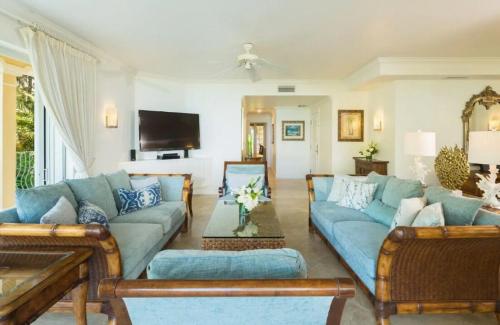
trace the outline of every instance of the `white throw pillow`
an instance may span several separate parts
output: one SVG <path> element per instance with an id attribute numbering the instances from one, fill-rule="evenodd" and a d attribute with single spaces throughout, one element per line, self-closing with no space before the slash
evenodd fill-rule
<path id="1" fill-rule="evenodd" d="M 438 202 L 427 206 L 419 212 L 412 224 L 412 227 L 436 227 L 445 225 L 445 221 L 441 202 Z"/>
<path id="2" fill-rule="evenodd" d="M 257 183 L 257 188 L 262 189 L 264 182 L 264 174 L 245 174 L 227 173 L 226 178 L 226 182 L 229 192 L 237 192 L 240 188 L 248 185 L 251 180 L 256 180 L 260 177 L 259 181 Z"/>
<path id="3" fill-rule="evenodd" d="M 77 214 L 75 210 L 72 205 L 66 197 L 61 196 L 55 205 L 47 212 L 42 216 L 40 220 L 40 224 L 77 224 Z"/>
<path id="4" fill-rule="evenodd" d="M 132 179 L 130 180 L 131 184 L 133 190 L 139 190 L 152 185 L 159 183 L 159 181 L 158 177 L 154 176 L 154 177 L 143 178 L 137 179 Z"/>
<path id="5" fill-rule="evenodd" d="M 365 182 L 367 178 L 366 176 L 357 176 L 339 175 L 334 176 L 331 190 L 327 199 L 327 201 L 338 202 L 345 196 L 347 188 L 349 182 L 354 180 L 360 182 Z"/>
<path id="6" fill-rule="evenodd" d="M 411 226 L 419 212 L 425 207 L 426 203 L 426 198 L 424 197 L 419 198 L 412 198 L 402 199 L 393 220 L 391 225 L 390 230 L 392 230 L 398 226 Z"/>
<path id="7" fill-rule="evenodd" d="M 346 192 L 344 196 L 337 204 L 341 206 L 358 210 L 362 210 L 366 209 L 369 204 L 373 201 L 373 197 L 377 187 L 377 184 L 373 184 L 354 181 L 348 181 L 347 184 Z"/>

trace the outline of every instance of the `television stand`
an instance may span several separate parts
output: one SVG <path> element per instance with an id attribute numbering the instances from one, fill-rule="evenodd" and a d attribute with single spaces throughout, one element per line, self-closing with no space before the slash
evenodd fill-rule
<path id="1" fill-rule="evenodd" d="M 189 158 L 189 149 L 184 149 L 184 158 Z"/>

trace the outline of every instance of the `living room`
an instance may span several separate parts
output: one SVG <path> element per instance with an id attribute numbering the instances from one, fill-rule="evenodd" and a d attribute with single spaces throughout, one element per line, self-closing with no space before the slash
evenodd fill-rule
<path id="1" fill-rule="evenodd" d="M 500 46 L 494 40 L 499 30 L 500 4 L 492 0 L 480 4 L 467 1 L 414 2 L 322 1 L 226 1 L 69 1 L 4 0 L 0 6 L 0 323 L 73 324 L 375 324 L 498 324 L 500 309 L 500 177 L 496 168 L 500 165 Z"/>

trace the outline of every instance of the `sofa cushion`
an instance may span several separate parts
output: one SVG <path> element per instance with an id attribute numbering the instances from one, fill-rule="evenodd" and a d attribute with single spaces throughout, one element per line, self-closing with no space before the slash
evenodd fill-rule
<path id="1" fill-rule="evenodd" d="M 67 184 L 62 182 L 60 183 L 37 187 L 29 189 L 20 189 L 16 191 L 16 202 L 17 212 L 22 223 L 33 223 L 40 224 L 40 218 L 52 208 L 56 205 L 61 196 L 64 196 L 76 210 L 78 205 L 74 195 L 70 188 Z"/>
<path id="2" fill-rule="evenodd" d="M 141 263 L 147 254 L 154 248 L 157 243 L 161 241 L 163 234 L 161 225 L 144 223 L 140 224 L 134 223 L 110 223 L 110 231 L 116 240 L 117 243 L 120 250 L 122 265 L 122 273 L 124 278 L 128 278 L 129 273 L 133 271 L 136 266 Z"/>
<path id="3" fill-rule="evenodd" d="M 331 191 L 334 180 L 334 177 L 313 177 L 312 180 L 314 188 L 315 200 L 316 201 L 326 201 Z"/>
<path id="4" fill-rule="evenodd" d="M 374 279 L 376 274 L 376 267 L 379 251 L 388 233 L 389 228 L 379 223 L 360 221 L 346 221 L 333 224 L 333 230 L 334 236 L 337 242 L 344 250 L 348 252 L 348 257 L 343 256 L 346 261 L 355 272 L 364 272 Z"/>
<path id="5" fill-rule="evenodd" d="M 8 209 L 1 211 L 0 212 L 0 223 L 20 223 L 21 221 L 19 218 L 16 208 L 10 208 L 12 209 Z"/>
<path id="6" fill-rule="evenodd" d="M 161 187 L 162 200 L 166 201 L 181 201 L 183 193 L 184 181 L 185 180 L 184 176 L 160 176 L 159 180 Z"/>
<path id="7" fill-rule="evenodd" d="M 474 220 L 474 225 L 499 225 L 500 227 L 500 214 L 497 214 L 493 212 L 488 211 L 484 209 L 479 209 Z M 1 215 L 0 213 L 0 217 L 1 219 Z"/>
<path id="8" fill-rule="evenodd" d="M 122 188 L 130 190 L 131 188 L 130 178 L 128 174 L 125 170 L 120 170 L 120 171 L 113 173 L 105 175 L 106 179 L 109 184 L 112 191 L 116 206 L 118 211 L 121 209 L 121 202 L 117 193 L 118 189 Z"/>
<path id="9" fill-rule="evenodd" d="M 417 180 L 405 180 L 393 177 L 388 180 L 384 191 L 382 195 L 382 202 L 396 209 L 398 208 L 402 199 L 409 198 L 418 197 L 422 197 L 424 193 L 423 191 L 422 184 Z"/>
<path id="10" fill-rule="evenodd" d="M 80 179 L 76 179 L 66 180 L 67 185 L 68 184 L 75 195 L 77 201 L 87 201 L 98 206 L 104 210 L 109 219 L 116 217 L 118 213 L 112 191 L 110 186 L 104 175 L 99 175 L 99 176 Z"/>
<path id="11" fill-rule="evenodd" d="M 157 254 L 147 267 L 148 279 L 187 279 L 194 280 L 217 279 L 276 279 L 307 278 L 307 269 L 305 261 L 300 252 L 287 248 L 282 249 L 264 249 L 240 251 L 192 250 L 165 250 Z"/>
<path id="12" fill-rule="evenodd" d="M 394 178 L 394 176 L 381 175 L 373 171 L 368 174 L 366 182 L 369 183 L 373 183 L 377 184 L 377 188 L 375 193 L 374 195 L 374 199 L 378 199 L 381 200 L 386 185 L 389 179 Z"/>
<path id="13" fill-rule="evenodd" d="M 333 224 L 342 221 L 372 221 L 372 219 L 366 214 L 358 210 L 342 207 L 333 202 L 325 201 L 316 201 L 311 203 L 311 217 L 313 221 L 322 231 L 325 237 L 330 238 L 333 234 Z"/>
<path id="14" fill-rule="evenodd" d="M 455 196 L 449 191 L 441 187 L 435 186 L 427 188 L 425 195 L 429 204 L 440 202 L 442 203 L 444 216 L 446 225 L 472 225 L 478 211 L 483 204 L 483 200 Z"/>
<path id="15" fill-rule="evenodd" d="M 178 221 L 183 220 L 186 209 L 185 203 L 181 201 L 164 202 L 163 200 L 159 205 L 134 212 L 124 215 L 120 215 L 114 218 L 109 222 L 113 223 L 128 223 L 132 224 L 141 223 L 158 224 L 162 226 L 162 233 L 165 234 L 172 228 L 172 225 L 176 225 Z"/>
<path id="16" fill-rule="evenodd" d="M 379 199 L 374 199 L 369 205 L 364 212 L 374 220 L 387 226 L 390 226 L 393 220 L 397 210 L 390 206 L 386 205 Z"/>

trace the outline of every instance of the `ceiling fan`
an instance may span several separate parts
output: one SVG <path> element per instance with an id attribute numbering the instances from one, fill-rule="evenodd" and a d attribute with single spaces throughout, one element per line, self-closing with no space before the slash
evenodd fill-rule
<path id="1" fill-rule="evenodd" d="M 252 82 L 256 82 L 262 79 L 261 78 L 258 69 L 265 67 L 270 68 L 277 70 L 283 71 L 284 69 L 274 64 L 267 60 L 262 58 L 255 54 L 251 52 L 254 46 L 254 43 L 244 43 L 243 46 L 245 52 L 237 56 L 237 66 L 227 70 L 244 69 Z M 226 70 L 222 72 L 226 72 Z"/>

